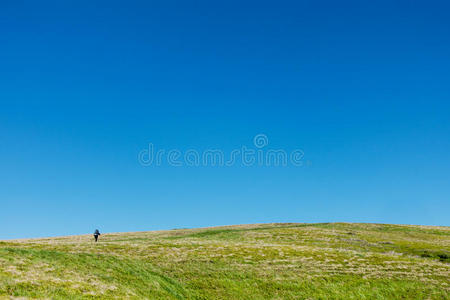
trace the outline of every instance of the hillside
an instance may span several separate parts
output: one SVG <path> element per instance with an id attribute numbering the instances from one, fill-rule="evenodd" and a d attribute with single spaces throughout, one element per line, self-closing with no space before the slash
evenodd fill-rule
<path id="1" fill-rule="evenodd" d="M 264 224 L 231 226 L 199 229 L 186 229 L 162 231 L 104 234 L 96 245 L 91 235 L 7 241 L 0 242 L 0 297 L 65 298 L 101 297 L 105 298 L 220 299 L 396 299 L 448 299 L 450 294 L 450 227 L 336 223 L 308 224 Z"/>

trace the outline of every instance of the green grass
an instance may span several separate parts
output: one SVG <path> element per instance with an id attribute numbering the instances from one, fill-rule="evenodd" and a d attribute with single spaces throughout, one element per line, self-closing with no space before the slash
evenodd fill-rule
<path id="1" fill-rule="evenodd" d="M 228 226 L 202 229 L 186 229 L 152 232 L 106 234 L 101 236 L 99 243 L 95 243 L 90 235 L 53 238 L 4 241 L 0 243 L 0 297 L 18 297 L 64 299 L 70 298 L 139 299 L 143 298 L 158 299 L 449 299 L 450 293 L 450 227 L 444 227 L 339 223 L 299 224 L 289 223 Z"/>

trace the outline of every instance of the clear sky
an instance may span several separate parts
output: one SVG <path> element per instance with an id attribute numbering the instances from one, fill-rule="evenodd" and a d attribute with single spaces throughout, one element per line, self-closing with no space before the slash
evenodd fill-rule
<path id="1" fill-rule="evenodd" d="M 0 10 L 0 238 L 32 237 L 90 233 L 96 228 L 103 232 L 135 231 L 263 222 L 365 222 L 450 225 L 450 22 L 448 1 L 388 1 L 27 1 L 1 1 Z M 304 166 L 187 166 L 175 167 L 168 164 L 144 166 L 139 163 L 137 155 L 151 143 L 158 149 L 196 150 L 219 149 L 227 153 L 243 146 L 251 147 L 256 134 L 266 134 L 269 143 L 267 147 L 286 150 L 303 149 Z"/>

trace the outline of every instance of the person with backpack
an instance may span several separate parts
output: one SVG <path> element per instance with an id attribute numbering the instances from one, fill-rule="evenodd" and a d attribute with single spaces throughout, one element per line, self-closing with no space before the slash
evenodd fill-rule
<path id="1" fill-rule="evenodd" d="M 98 229 L 96 229 L 94 233 L 95 242 L 99 241 L 98 240 L 99 235 L 101 235 Z"/>

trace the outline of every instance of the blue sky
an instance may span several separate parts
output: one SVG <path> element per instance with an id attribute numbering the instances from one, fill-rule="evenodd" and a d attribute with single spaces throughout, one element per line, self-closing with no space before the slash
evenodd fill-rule
<path id="1" fill-rule="evenodd" d="M 3 1 L 0 5 L 0 238 L 32 237 L 90 233 L 96 228 L 105 232 L 150 230 L 261 222 L 332 222 L 337 221 L 449 225 L 450 197 L 450 34 L 449 7 L 446 1 L 225 1 L 127 1 Z M 288 166 L 175 167 L 167 165 L 145 167 L 138 163 L 138 153 L 150 143 L 161 149 L 220 149 L 226 153 L 244 145 L 251 147 L 253 137 L 261 132 L 269 138 L 268 148 L 304 151 L 304 167 Z"/>

